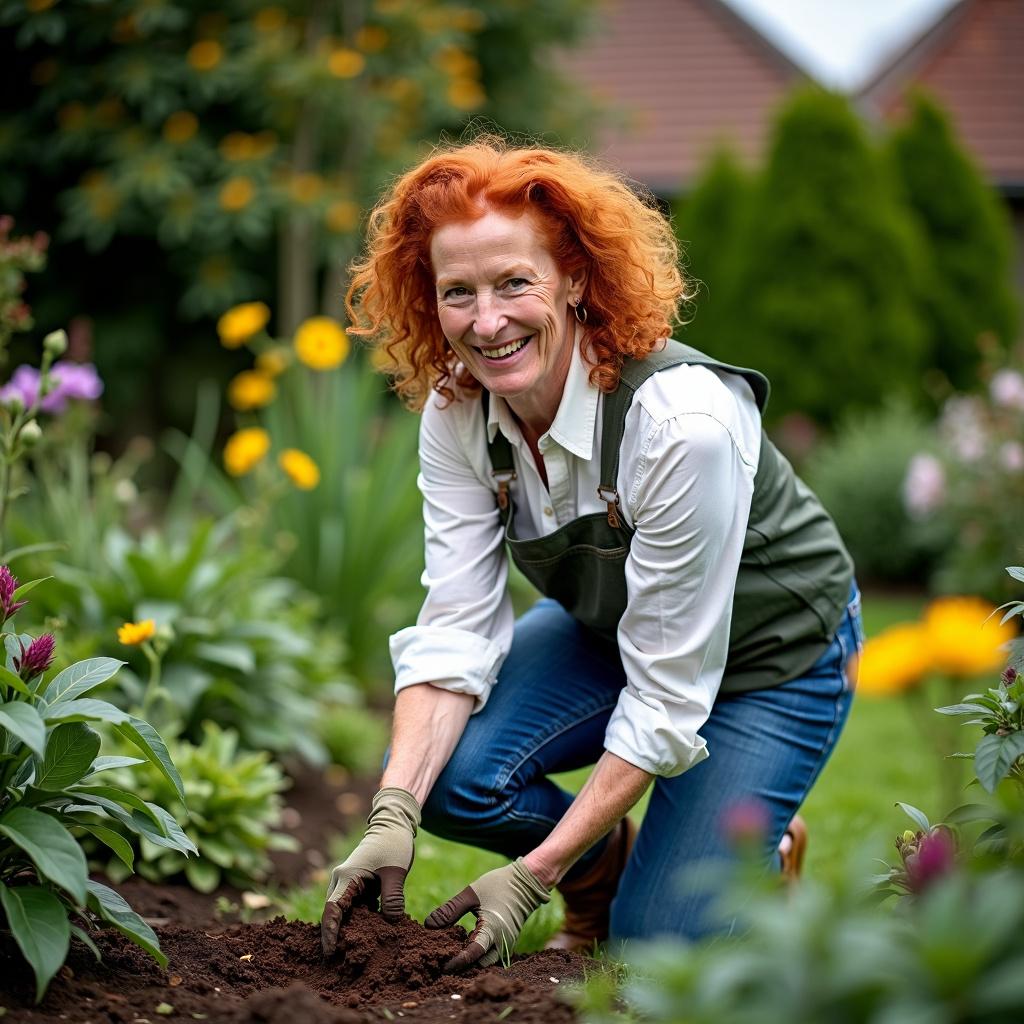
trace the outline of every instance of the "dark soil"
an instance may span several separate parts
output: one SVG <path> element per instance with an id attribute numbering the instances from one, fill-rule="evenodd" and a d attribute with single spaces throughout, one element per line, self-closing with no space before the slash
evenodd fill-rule
<path id="1" fill-rule="evenodd" d="M 342 951 L 328 959 L 322 955 L 318 926 L 278 919 L 259 924 L 234 924 L 211 932 L 174 923 L 157 930 L 169 964 L 166 971 L 116 932 L 104 931 L 96 937 L 104 958 L 100 964 L 76 940 L 69 959 L 38 1008 L 32 1005 L 34 987 L 31 973 L 10 940 L 0 939 L 0 1005 L 6 1008 L 3 1022 L 143 1024 L 163 1020 L 206 1020 L 214 1024 L 348 1024 L 404 1018 L 423 1024 L 508 1020 L 510 1024 L 568 1024 L 577 1019 L 571 1007 L 559 997 L 566 984 L 583 976 L 584 957 L 552 950 L 516 958 L 508 968 L 499 966 L 452 975 L 443 973 L 442 965 L 467 941 L 461 927 L 432 933 L 410 919 L 391 925 L 367 907 L 357 906 L 342 933 Z"/>

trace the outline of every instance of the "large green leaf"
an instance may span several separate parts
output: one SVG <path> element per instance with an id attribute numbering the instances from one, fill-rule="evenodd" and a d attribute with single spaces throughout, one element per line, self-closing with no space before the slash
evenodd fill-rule
<path id="1" fill-rule="evenodd" d="M 13 592 L 12 601 L 17 601 L 21 599 L 28 593 L 42 583 L 54 578 L 51 576 L 45 576 L 22 584 Z"/>
<path id="2" fill-rule="evenodd" d="M 65 961 L 70 941 L 70 929 L 65 908 L 54 894 L 40 887 L 30 886 L 9 888 L 0 883 L 0 899 L 10 930 L 22 953 L 31 966 L 36 977 L 36 1003 L 41 1000 L 51 979 Z"/>
<path id="3" fill-rule="evenodd" d="M 77 782 L 90 771 L 101 744 L 100 735 L 80 721 L 55 726 L 49 737 L 43 764 L 37 772 L 34 784 L 37 788 L 49 791 L 61 791 Z"/>
<path id="4" fill-rule="evenodd" d="M 60 703 L 44 711 L 45 720 L 49 723 L 57 721 L 106 721 L 117 725 L 130 720 L 131 716 L 108 702 L 91 698 L 82 698 Z"/>
<path id="5" fill-rule="evenodd" d="M 161 951 L 157 937 L 150 927 L 133 911 L 124 899 L 111 889 L 91 879 L 88 883 L 89 895 L 89 907 L 110 923 L 127 937 L 144 949 L 163 967 L 167 967 L 167 958 Z"/>
<path id="6" fill-rule="evenodd" d="M 117 731 L 141 750 L 146 759 L 157 768 L 175 789 L 182 803 L 185 804 L 184 788 L 180 776 L 171 759 L 164 741 L 153 727 L 141 719 L 130 717 L 128 721 L 116 725 Z"/>
<path id="7" fill-rule="evenodd" d="M 94 775 L 107 770 L 123 767 L 130 767 L 139 764 L 144 763 L 144 759 L 128 756 L 114 755 L 116 756 L 100 756 L 95 759 L 91 768 L 90 775 Z"/>
<path id="8" fill-rule="evenodd" d="M 161 818 L 152 812 L 148 803 L 134 793 L 118 787 L 103 785 L 82 785 L 74 788 L 67 794 L 74 798 L 92 800 L 99 798 L 104 801 L 109 801 L 141 812 L 150 817 L 158 827 L 162 826 Z"/>
<path id="9" fill-rule="evenodd" d="M 134 852 L 130 843 L 119 833 L 112 829 L 93 823 L 79 822 L 80 825 L 112 850 L 117 857 L 127 866 L 130 871 L 134 871 Z"/>
<path id="10" fill-rule="evenodd" d="M 78 662 L 61 671 L 51 681 L 43 695 L 44 699 L 50 704 L 74 700 L 110 679 L 126 663 L 117 659 L 102 657 Z"/>
<path id="11" fill-rule="evenodd" d="M 5 729 L 24 743 L 40 760 L 45 756 L 46 740 L 46 729 L 43 720 L 34 706 L 23 702 L 9 702 L 0 705 L 0 728 Z"/>
<path id="12" fill-rule="evenodd" d="M 62 824 L 44 812 L 25 807 L 15 807 L 0 816 L 0 832 L 12 841 L 29 857 L 39 873 L 68 892 L 80 906 L 85 904 L 88 871 L 85 857 L 78 843 Z"/>
<path id="13" fill-rule="evenodd" d="M 992 793 L 1017 758 L 1024 754 L 1024 733 L 1014 732 L 1004 736 L 993 734 L 985 736 L 976 747 L 974 762 L 976 775 L 979 781 L 988 792 Z"/>

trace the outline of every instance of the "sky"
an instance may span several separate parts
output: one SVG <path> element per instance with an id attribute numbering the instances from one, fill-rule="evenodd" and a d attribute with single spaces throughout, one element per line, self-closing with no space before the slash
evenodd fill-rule
<path id="1" fill-rule="evenodd" d="M 825 85 L 848 90 L 862 83 L 891 54 L 915 38 L 940 15 L 954 6 L 957 0 L 724 0 L 728 5 L 738 11 L 788 56 Z"/>

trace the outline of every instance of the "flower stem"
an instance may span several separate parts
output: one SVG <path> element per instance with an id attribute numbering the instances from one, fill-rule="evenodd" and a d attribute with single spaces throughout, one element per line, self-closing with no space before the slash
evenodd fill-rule
<path id="1" fill-rule="evenodd" d="M 161 658 L 149 641 L 142 642 L 141 648 L 150 665 L 150 675 L 144 692 L 140 717 L 148 722 L 149 711 L 154 700 L 160 694 Z"/>

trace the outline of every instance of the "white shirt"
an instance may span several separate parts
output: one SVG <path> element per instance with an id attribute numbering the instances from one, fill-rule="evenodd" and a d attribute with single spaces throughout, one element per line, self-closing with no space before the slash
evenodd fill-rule
<path id="1" fill-rule="evenodd" d="M 734 591 L 747 524 L 760 445 L 761 421 L 750 387 L 741 377 L 698 366 L 681 365 L 654 374 L 639 388 L 626 417 L 616 485 L 624 518 L 635 529 L 625 567 L 628 602 L 616 632 L 626 681 L 606 730 L 604 748 L 642 769 L 660 776 L 676 776 L 708 756 L 705 740 L 697 734 L 710 713 L 725 669 Z M 600 482 L 602 393 L 588 383 L 589 370 L 576 345 L 556 418 L 538 441 L 549 481 L 546 487 L 506 401 L 493 395 L 485 425 L 478 393 L 446 405 L 436 393 L 422 412 L 418 485 L 424 497 L 426 598 L 416 623 L 389 638 L 397 691 L 422 682 L 476 697 L 475 713 L 484 706 L 512 642 L 514 615 L 507 589 L 507 560 L 486 443 L 500 430 L 510 441 L 517 478 L 512 485 L 518 538 L 546 536 L 574 518 L 607 509 L 596 493 Z"/>

